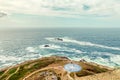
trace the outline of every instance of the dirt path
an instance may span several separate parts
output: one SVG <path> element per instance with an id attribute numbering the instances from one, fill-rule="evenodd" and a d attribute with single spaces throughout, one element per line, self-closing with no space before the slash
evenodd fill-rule
<path id="1" fill-rule="evenodd" d="M 8 77 L 6 80 L 10 80 L 8 79 L 19 71 L 20 67 L 18 67 L 16 71 L 10 75 Z"/>
<path id="2" fill-rule="evenodd" d="M 49 67 L 41 69 L 40 69 L 36 71 L 35 71 L 32 73 L 26 76 L 23 80 L 25 80 L 36 73 L 44 70 L 50 69 L 54 68 L 52 67 L 47 68 Z"/>
<path id="3" fill-rule="evenodd" d="M 0 77 L 0 79 L 11 69 L 14 67 L 11 67 L 5 71 Z"/>
<path id="4" fill-rule="evenodd" d="M 26 76 L 23 80 L 25 80 L 36 73 L 37 73 L 44 70 L 53 69 L 58 69 L 59 66 L 55 67 L 48 67 L 41 69 L 38 70 L 33 72 L 33 73 L 30 74 Z"/>

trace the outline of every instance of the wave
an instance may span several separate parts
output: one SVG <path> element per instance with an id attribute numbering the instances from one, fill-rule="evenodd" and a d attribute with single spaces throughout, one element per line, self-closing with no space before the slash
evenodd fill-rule
<path id="1" fill-rule="evenodd" d="M 49 44 L 48 43 L 49 47 L 44 47 L 44 45 L 40 45 L 39 48 L 42 49 L 50 49 L 59 51 L 63 51 L 64 53 L 64 51 L 68 52 L 81 53 L 86 53 L 80 50 L 74 49 L 76 48 L 71 48 L 63 46 L 61 46 L 53 44 Z"/>
<path id="2" fill-rule="evenodd" d="M 111 67 L 120 66 L 120 55 L 118 55 L 106 52 L 100 52 L 94 51 L 96 52 L 92 52 L 88 54 L 82 56 L 82 59 L 84 59 L 88 61 L 89 62 L 93 62 L 103 65 Z M 81 59 L 78 57 L 71 57 L 72 61 L 73 60 L 79 61 Z M 106 58 L 106 56 L 107 56 L 107 57 Z"/>
<path id="3" fill-rule="evenodd" d="M 25 50 L 29 52 L 35 52 L 35 48 L 31 47 L 27 47 Z"/>
<path id="4" fill-rule="evenodd" d="M 0 52 L 3 52 L 5 50 L 1 49 Z"/>
<path id="5" fill-rule="evenodd" d="M 72 43 L 78 44 L 84 46 L 89 46 L 93 47 L 91 46 L 96 47 L 103 48 L 107 49 L 118 50 L 120 51 L 120 48 L 118 47 L 111 47 L 99 44 L 91 43 L 92 42 L 80 41 L 76 40 L 65 37 L 61 39 L 63 39 L 62 43 L 63 42 Z M 56 38 L 45 38 L 48 40 L 54 42 L 58 42 L 54 39 Z"/>
<path id="6" fill-rule="evenodd" d="M 96 62 L 100 64 L 112 67 L 119 66 L 120 66 L 120 55 L 113 55 L 115 56 L 112 55 L 110 56 L 108 57 L 110 58 L 104 58 L 101 56 L 96 56 L 96 58 L 90 61 L 95 62 Z"/>
<path id="7" fill-rule="evenodd" d="M 110 59 L 110 60 L 120 66 L 120 55 L 113 55 L 115 56 L 111 56 Z"/>
<path id="8" fill-rule="evenodd" d="M 70 48 L 65 46 L 62 46 L 54 44 L 47 44 L 48 45 L 50 46 L 48 47 L 43 46 L 46 45 L 46 44 L 42 44 L 44 45 L 41 45 L 33 47 L 28 47 L 24 50 L 27 50 L 29 54 L 24 55 L 22 58 L 25 60 L 30 59 L 28 58 L 34 59 L 40 57 L 44 57 L 54 55 L 58 55 L 63 56 L 68 55 L 69 57 L 72 53 L 72 55 L 77 55 L 87 53 L 80 50 L 74 48 Z"/>
<path id="9" fill-rule="evenodd" d="M 39 55 L 40 53 L 41 57 L 49 56 L 54 55 L 56 55 L 65 56 L 71 59 L 72 60 L 80 61 L 78 60 L 83 59 L 84 59 L 90 62 L 93 62 L 107 66 L 113 67 L 118 66 L 120 65 L 120 55 L 115 54 L 107 52 L 101 52 L 97 51 L 89 52 L 85 52 L 75 48 L 66 47 L 69 45 L 65 46 L 67 45 L 64 45 L 65 42 L 65 44 L 69 43 L 73 43 L 85 46 L 90 46 L 103 48 L 115 50 L 120 50 L 119 48 L 114 47 L 110 47 L 98 44 L 90 43 L 92 42 L 79 41 L 72 39 L 67 38 L 63 38 L 62 37 L 63 41 L 58 41 L 60 42 L 64 42 L 62 43 L 64 44 L 53 43 L 55 42 L 53 41 L 57 42 L 57 40 L 53 40 L 56 38 L 47 38 L 47 40 L 54 42 L 52 43 L 46 45 L 50 45 L 48 46 L 50 47 L 45 47 L 46 44 L 41 45 L 34 47 L 29 47 L 25 49 L 28 50 L 30 52 L 38 52 Z M 31 54 L 27 55 L 27 56 L 23 58 L 29 57 L 27 58 L 33 58 L 37 57 L 37 54 L 36 55 L 34 54 L 29 55 Z"/>
<path id="10" fill-rule="evenodd" d="M 62 46 L 54 44 L 42 44 L 44 45 L 40 45 L 35 47 L 28 47 L 24 49 L 29 52 L 34 52 L 32 53 L 36 52 L 36 53 L 40 51 L 40 50 L 49 49 L 55 50 L 58 51 L 64 51 L 68 52 L 81 53 L 87 53 L 80 50 L 74 48 L 70 48 L 65 46 Z M 49 47 L 45 47 L 45 45 L 49 45 Z"/>
<path id="11" fill-rule="evenodd" d="M 10 66 L 16 65 L 12 63 L 6 63 L 1 65 L 0 66 L 0 70 L 3 68 Z"/>
<path id="12" fill-rule="evenodd" d="M 7 61 L 17 61 L 21 60 L 21 58 L 10 56 L 8 56 L 0 55 L 0 62 L 5 63 Z"/>

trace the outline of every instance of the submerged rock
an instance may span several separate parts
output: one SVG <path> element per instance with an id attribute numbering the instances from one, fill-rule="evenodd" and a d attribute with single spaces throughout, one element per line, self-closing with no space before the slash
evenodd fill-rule
<path id="1" fill-rule="evenodd" d="M 64 41 L 63 40 L 62 38 L 56 38 L 56 40 L 60 41 Z"/>

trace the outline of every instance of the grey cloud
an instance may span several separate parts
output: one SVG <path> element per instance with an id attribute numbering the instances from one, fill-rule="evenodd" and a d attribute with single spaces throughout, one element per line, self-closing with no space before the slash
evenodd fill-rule
<path id="1" fill-rule="evenodd" d="M 72 9 L 67 7 L 63 7 L 51 6 L 40 6 L 43 8 L 50 9 L 54 11 L 72 11 Z"/>
<path id="2" fill-rule="evenodd" d="M 7 16 L 7 14 L 3 12 L 0 12 L 0 18 L 6 16 Z"/>
<path id="3" fill-rule="evenodd" d="M 91 7 L 89 6 L 84 4 L 83 7 L 84 10 L 90 10 Z"/>
<path id="4" fill-rule="evenodd" d="M 70 11 L 71 9 L 70 8 L 66 8 L 58 7 L 52 7 L 53 10 L 58 11 Z"/>

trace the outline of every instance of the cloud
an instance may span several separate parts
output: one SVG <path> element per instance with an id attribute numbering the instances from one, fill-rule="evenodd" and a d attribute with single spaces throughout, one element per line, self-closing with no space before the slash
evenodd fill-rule
<path id="1" fill-rule="evenodd" d="M 40 15 L 57 16 L 87 16 L 85 15 L 92 16 L 90 15 L 95 16 L 113 16 L 120 15 L 120 1 L 118 0 L 28 0 L 30 1 L 26 0 L 0 0 L 0 10 L 6 11 L 10 13 L 18 13 L 29 14 Z"/>
<path id="2" fill-rule="evenodd" d="M 86 5 L 83 5 L 83 9 L 86 10 L 90 10 L 90 6 Z"/>
<path id="3" fill-rule="evenodd" d="M 0 12 L 0 18 L 6 16 L 7 16 L 7 14 L 3 12 Z"/>

